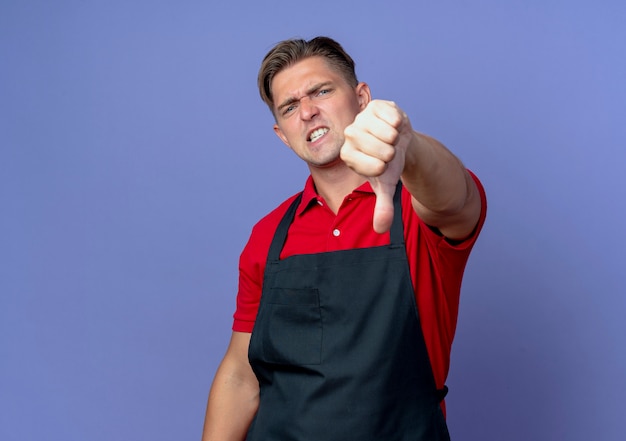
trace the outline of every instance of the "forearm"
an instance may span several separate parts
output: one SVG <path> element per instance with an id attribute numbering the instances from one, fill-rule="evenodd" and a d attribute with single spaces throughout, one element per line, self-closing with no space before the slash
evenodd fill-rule
<path id="1" fill-rule="evenodd" d="M 239 379 L 220 374 L 218 370 L 209 396 L 202 440 L 207 441 L 241 441 L 245 439 L 245 435 L 258 407 L 258 388 L 254 389 L 251 385 L 243 383 Z"/>
<path id="2" fill-rule="evenodd" d="M 438 141 L 426 135 L 414 132 L 413 139 L 407 148 L 404 168 L 402 174 L 402 180 L 407 189 L 425 208 L 438 213 L 453 213 L 462 208 L 467 195 L 466 177 L 467 173 L 460 160 Z"/>
<path id="3" fill-rule="evenodd" d="M 204 426 L 202 441 L 240 441 L 244 440 L 250 424 L 258 408 L 259 398 L 259 384 L 246 358 L 249 335 L 234 333 L 229 349 L 218 369 L 213 382 L 209 396 Z"/>
<path id="4" fill-rule="evenodd" d="M 417 213 L 427 224 L 439 228 L 447 237 L 456 238 L 462 238 L 469 234 L 475 225 L 480 214 L 480 198 L 474 181 L 462 163 L 457 157 L 438 141 L 428 136 L 414 132 L 413 138 L 407 148 L 404 168 L 402 174 L 402 182 L 413 197 L 413 205 Z M 449 225 L 453 227 L 446 230 Z"/>

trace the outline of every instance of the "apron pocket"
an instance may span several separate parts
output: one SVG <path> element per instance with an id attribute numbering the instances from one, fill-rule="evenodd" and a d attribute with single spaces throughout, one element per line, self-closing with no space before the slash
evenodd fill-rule
<path id="1" fill-rule="evenodd" d="M 263 360 L 270 363 L 297 365 L 315 365 L 321 363 L 322 332 L 322 323 L 318 289 L 302 289 L 274 288 L 268 292 L 264 304 L 259 310 L 257 321 L 261 321 L 259 329 L 261 336 Z"/>

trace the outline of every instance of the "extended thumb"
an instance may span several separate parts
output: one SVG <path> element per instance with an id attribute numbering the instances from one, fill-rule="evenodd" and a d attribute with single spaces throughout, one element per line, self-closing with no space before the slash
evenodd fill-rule
<path id="1" fill-rule="evenodd" d="M 376 189 L 375 187 L 376 199 L 373 220 L 373 227 L 375 231 L 380 234 L 387 232 L 391 227 L 394 215 L 393 197 L 395 192 L 395 187 L 388 184 L 380 184 L 380 182 Z"/>

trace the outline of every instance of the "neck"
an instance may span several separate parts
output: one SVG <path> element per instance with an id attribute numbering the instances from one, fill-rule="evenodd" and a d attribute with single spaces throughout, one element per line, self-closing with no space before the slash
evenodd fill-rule
<path id="1" fill-rule="evenodd" d="M 356 173 L 348 167 L 343 162 L 331 168 L 319 168 L 309 167 L 318 194 L 324 199 L 331 210 L 336 214 L 347 195 L 366 181 L 366 178 Z"/>

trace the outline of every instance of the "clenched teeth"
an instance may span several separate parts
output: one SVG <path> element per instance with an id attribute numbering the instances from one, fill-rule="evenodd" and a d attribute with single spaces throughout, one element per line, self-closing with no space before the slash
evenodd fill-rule
<path id="1" fill-rule="evenodd" d="M 310 141 L 313 142 L 314 142 L 328 132 L 330 130 L 327 128 L 321 128 L 312 132 L 312 133 L 310 136 Z"/>

